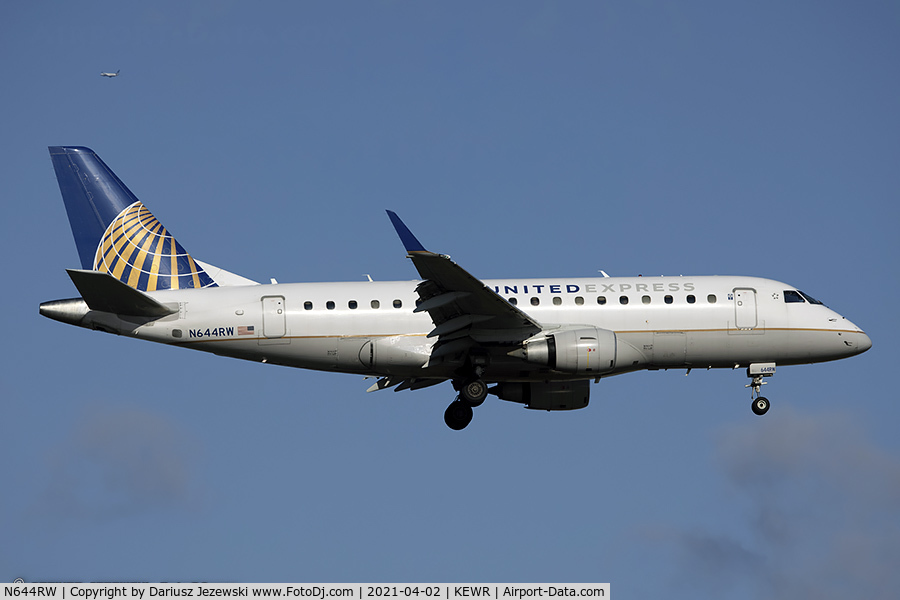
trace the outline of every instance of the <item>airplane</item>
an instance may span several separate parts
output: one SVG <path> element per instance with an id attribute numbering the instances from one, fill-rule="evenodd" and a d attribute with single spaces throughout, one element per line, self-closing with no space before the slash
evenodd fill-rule
<path id="1" fill-rule="evenodd" d="M 108 72 L 101 72 L 101 76 L 110 78 L 119 76 L 120 70 L 118 70 L 114 73 Z"/>
<path id="2" fill-rule="evenodd" d="M 873 343 L 858 326 L 793 285 L 752 276 L 608 277 L 479 280 L 445 255 L 428 251 L 395 212 L 386 212 L 420 278 L 416 281 L 261 284 L 192 257 L 92 149 L 74 146 L 53 146 L 49 150 L 83 268 L 66 270 L 81 297 L 41 303 L 40 314 L 71 325 L 262 363 L 361 375 L 377 380 L 368 390 L 416 390 L 449 381 L 457 394 L 443 415 L 450 429 L 463 430 L 489 394 L 534 410 L 579 410 L 589 404 L 590 383 L 614 375 L 644 370 L 746 368 L 754 414 L 766 414 L 771 403 L 759 392 L 778 367 L 832 361 L 864 353 Z"/>

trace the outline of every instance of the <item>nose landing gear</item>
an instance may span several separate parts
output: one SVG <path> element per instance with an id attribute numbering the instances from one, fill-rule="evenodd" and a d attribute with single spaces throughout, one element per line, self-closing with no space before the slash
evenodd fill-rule
<path id="1" fill-rule="evenodd" d="M 760 396 L 753 400 L 751 407 L 754 414 L 759 415 L 764 415 L 768 410 L 770 405 L 768 399 L 764 397 Z"/>
<path id="2" fill-rule="evenodd" d="M 762 416 L 769 410 L 770 406 L 769 400 L 760 394 L 760 387 L 768 383 L 763 378 L 773 376 L 775 372 L 775 363 L 753 363 L 748 367 L 747 374 L 751 379 L 751 383 L 744 386 L 751 389 L 751 397 L 752 401 L 751 408 L 754 414 Z"/>

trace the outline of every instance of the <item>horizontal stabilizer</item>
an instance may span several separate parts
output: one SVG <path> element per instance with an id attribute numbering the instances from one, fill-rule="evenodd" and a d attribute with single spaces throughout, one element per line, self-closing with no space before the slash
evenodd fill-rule
<path id="1" fill-rule="evenodd" d="M 157 318 L 166 316 L 178 311 L 164 305 L 106 273 L 94 271 L 67 269 L 67 272 L 87 305 L 92 310 L 128 316 L 135 316 Z"/>

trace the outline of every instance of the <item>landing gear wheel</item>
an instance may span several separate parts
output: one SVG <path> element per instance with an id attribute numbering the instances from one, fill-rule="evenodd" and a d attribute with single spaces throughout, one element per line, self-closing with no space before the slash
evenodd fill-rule
<path id="1" fill-rule="evenodd" d="M 447 408 L 444 415 L 444 420 L 448 427 L 454 430 L 462 430 L 470 423 L 473 417 L 473 410 L 471 405 L 463 401 L 455 400 Z"/>
<path id="2" fill-rule="evenodd" d="M 753 400 L 752 405 L 752 411 L 757 415 L 763 415 L 769 410 L 770 404 L 767 398 L 761 396 Z"/>
<path id="3" fill-rule="evenodd" d="M 482 379 L 476 379 L 465 384 L 460 391 L 460 398 L 473 407 L 481 406 L 488 394 L 488 388 Z"/>

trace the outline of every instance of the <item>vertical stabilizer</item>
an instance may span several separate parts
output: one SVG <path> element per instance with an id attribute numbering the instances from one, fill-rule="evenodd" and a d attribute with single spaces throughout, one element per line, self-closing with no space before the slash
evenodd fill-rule
<path id="1" fill-rule="evenodd" d="M 91 149 L 83 147 L 50 147 L 49 150 L 68 215 L 83 269 L 105 272 L 133 288 L 143 291 L 171 289 L 211 287 L 217 285 L 212 279 L 100 158 Z"/>

